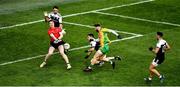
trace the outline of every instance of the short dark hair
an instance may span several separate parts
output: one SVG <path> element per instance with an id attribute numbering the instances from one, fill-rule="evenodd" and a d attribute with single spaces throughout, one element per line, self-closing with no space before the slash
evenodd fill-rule
<path id="1" fill-rule="evenodd" d="M 157 36 L 158 35 L 162 37 L 163 35 L 163 33 L 161 32 L 157 32 Z"/>
<path id="2" fill-rule="evenodd" d="M 102 25 L 98 24 L 94 24 L 95 27 L 100 27 Z"/>
<path id="3" fill-rule="evenodd" d="M 53 10 L 54 8 L 59 9 L 58 6 L 53 6 Z"/>
<path id="4" fill-rule="evenodd" d="M 94 38 L 94 35 L 91 33 L 90 33 L 87 35 Z"/>

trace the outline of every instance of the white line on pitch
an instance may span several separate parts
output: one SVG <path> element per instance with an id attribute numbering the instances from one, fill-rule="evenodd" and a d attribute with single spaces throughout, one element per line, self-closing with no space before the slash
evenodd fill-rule
<path id="1" fill-rule="evenodd" d="M 67 22 L 64 21 L 63 23 L 73 25 L 85 27 L 90 28 L 94 28 L 94 26 L 86 25 L 77 23 Z M 126 34 L 135 35 L 140 35 L 142 34 L 138 34 L 129 32 L 121 31 L 112 29 L 110 30 L 114 30 L 114 31 Z"/>
<path id="2" fill-rule="evenodd" d="M 103 12 L 92 12 L 94 13 L 106 15 L 119 17 L 124 18 L 136 20 L 148 22 L 159 24 L 169 25 L 173 26 L 180 27 L 180 24 L 171 23 L 167 22 L 156 21 L 145 19 L 133 17 L 127 16 L 116 14 L 107 13 Z"/>
<path id="3" fill-rule="evenodd" d="M 110 9 L 119 8 L 126 7 L 136 5 L 145 3 L 154 1 L 156 0 L 144 0 L 146 1 L 141 1 L 133 3 L 126 4 L 122 5 L 109 7 L 95 10 L 85 12 L 77 13 L 69 15 L 64 16 L 66 17 L 69 17 L 74 16 L 86 14 L 99 11 L 112 10 Z"/>
<path id="4" fill-rule="evenodd" d="M 30 60 L 38 58 L 45 57 L 46 54 L 42 54 L 44 55 L 33 56 L 35 57 L 30 57 L 26 58 L 13 61 L 2 63 L 0 65 L 1 66 L 7 65 L 19 62 Z M 127 40 L 139 37 L 144 36 L 142 35 L 135 35 L 137 36 L 133 36 L 121 39 L 113 40 L 111 41 L 114 42 L 115 42 Z M 87 46 L 83 46 L 75 48 L 70 49 L 69 51 L 73 51 L 82 49 L 90 47 L 88 44 Z M 60 53 L 58 52 L 56 52 L 52 55 Z"/>
<path id="5" fill-rule="evenodd" d="M 139 4 L 150 2 L 155 1 L 153 0 L 144 0 L 146 1 L 141 1 L 133 3 L 125 4 L 124 5 L 114 6 L 106 8 L 99 9 L 90 11 L 83 12 L 71 14 L 63 16 L 63 18 L 75 16 L 79 15 L 86 14 L 98 11 L 103 11 L 112 9 L 117 8 L 125 7 Z M 41 22 L 45 20 L 38 20 L 36 21 L 35 21 L 24 23 L 12 25 L 13 26 L 0 27 L 0 30 L 4 29 L 8 29 L 20 26 L 28 25 Z"/>

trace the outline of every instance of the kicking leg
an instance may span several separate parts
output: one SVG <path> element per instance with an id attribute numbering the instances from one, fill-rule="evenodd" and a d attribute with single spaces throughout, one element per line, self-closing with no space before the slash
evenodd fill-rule
<path id="1" fill-rule="evenodd" d="M 103 55 L 101 51 L 99 49 L 95 54 L 91 61 L 91 64 L 85 69 L 83 70 L 86 72 L 92 71 L 92 67 L 96 64 L 98 64 L 100 62 L 99 59 L 101 55 Z"/>
<path id="2" fill-rule="evenodd" d="M 115 61 L 112 60 L 116 57 L 106 57 L 106 55 L 102 55 L 104 56 L 101 56 L 101 60 L 108 62 L 112 65 L 113 69 L 115 69 Z"/>

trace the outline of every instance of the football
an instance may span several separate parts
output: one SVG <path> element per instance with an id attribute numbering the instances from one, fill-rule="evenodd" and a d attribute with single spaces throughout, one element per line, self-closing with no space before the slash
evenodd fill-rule
<path id="1" fill-rule="evenodd" d="M 70 44 L 69 43 L 65 43 L 64 46 L 65 51 L 66 50 L 70 49 Z"/>

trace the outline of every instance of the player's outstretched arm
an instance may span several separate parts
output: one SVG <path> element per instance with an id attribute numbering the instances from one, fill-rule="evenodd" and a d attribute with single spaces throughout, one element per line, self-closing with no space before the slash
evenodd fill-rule
<path id="1" fill-rule="evenodd" d="M 44 14 L 44 18 L 46 22 L 49 22 L 50 20 L 49 16 L 48 18 L 48 14 L 45 10 Z"/>
<path id="2" fill-rule="evenodd" d="M 122 39 L 121 35 L 119 35 L 116 31 L 108 29 L 108 33 L 109 32 L 117 36 L 118 39 Z"/>

